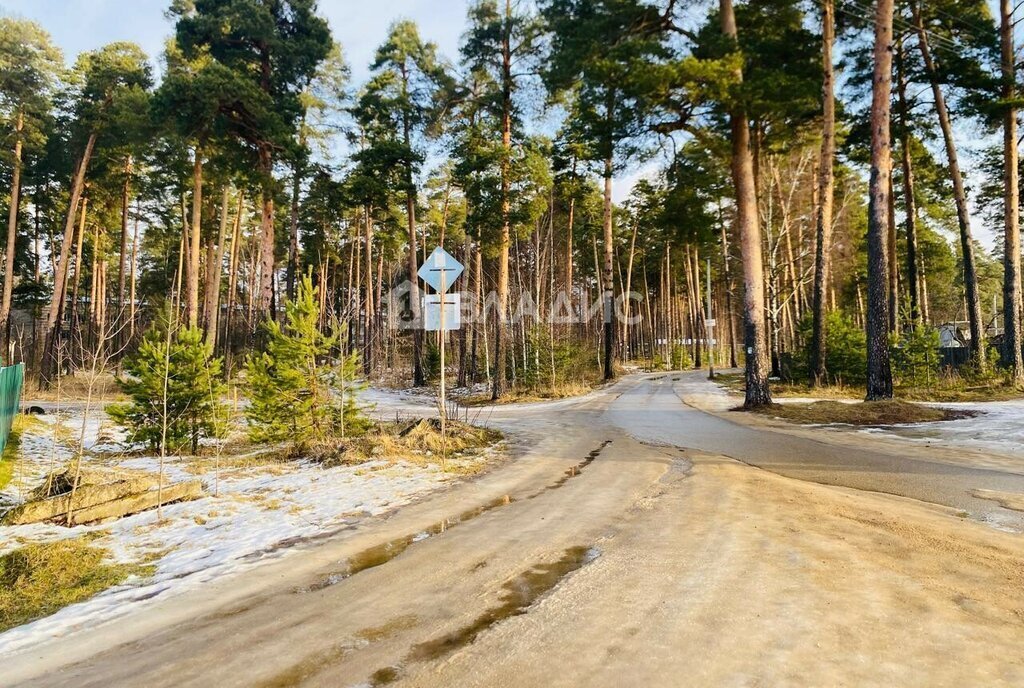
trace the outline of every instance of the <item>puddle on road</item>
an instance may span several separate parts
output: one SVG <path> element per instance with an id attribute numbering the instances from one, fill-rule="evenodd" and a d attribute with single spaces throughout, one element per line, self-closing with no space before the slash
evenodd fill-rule
<path id="1" fill-rule="evenodd" d="M 284 688 L 298 685 L 315 677 L 324 665 L 340 663 L 357 648 L 349 644 L 341 644 L 329 647 L 306 658 L 281 672 L 254 685 L 260 688 Z"/>
<path id="2" fill-rule="evenodd" d="M 366 549 L 345 560 L 342 568 L 329 574 L 309 587 L 299 588 L 296 592 L 312 592 L 332 586 L 358 573 L 384 564 L 398 556 L 415 543 L 443 533 L 455 526 L 473 519 L 493 509 L 510 504 L 514 501 L 510 495 L 504 495 L 482 505 L 463 512 L 457 516 L 444 519 L 417 533 L 400 537 Z"/>
<path id="3" fill-rule="evenodd" d="M 570 479 L 579 475 L 583 469 L 591 463 L 600 455 L 601 451 L 610 444 L 612 440 L 605 440 L 596 448 L 591 451 L 587 455 L 582 461 L 566 470 L 563 476 L 533 496 L 537 496 L 545 491 L 560 488 Z"/>
<path id="4" fill-rule="evenodd" d="M 509 618 L 524 614 L 544 595 L 552 590 L 567 576 L 600 556 L 600 551 L 596 547 L 576 546 L 566 550 L 561 558 L 553 562 L 538 564 L 505 583 L 498 605 L 488 609 L 471 623 L 453 632 L 414 646 L 406 656 L 406 663 L 424 662 L 440 659 L 461 648 L 473 643 L 482 632 Z M 401 677 L 401 666 L 390 666 L 377 671 L 370 678 L 370 686 L 384 686 Z"/>
<path id="5" fill-rule="evenodd" d="M 314 592 L 335 585 L 360 572 L 385 564 L 398 556 L 415 543 L 443 533 L 453 527 L 471 520 L 493 509 L 511 504 L 516 500 L 509 495 L 504 495 L 482 505 L 466 511 L 454 517 L 447 518 L 434 524 L 425 530 L 388 541 L 362 551 L 346 560 L 342 567 L 309 586 L 295 589 L 299 593 Z M 581 474 L 582 470 L 592 463 L 613 440 L 604 441 L 585 456 L 583 460 L 566 470 L 561 478 L 526 498 L 532 499 L 547 491 L 560 488 L 571 479 Z"/>
<path id="6" fill-rule="evenodd" d="M 595 547 L 578 546 L 566 550 L 562 557 L 556 561 L 538 565 L 518 575 L 504 585 L 499 605 L 487 610 L 472 623 L 452 633 L 414 646 L 408 657 L 412 661 L 427 661 L 437 659 L 473 642 L 481 632 L 505 619 L 525 613 L 534 602 L 557 585 L 567 575 L 596 559 L 600 553 Z"/>

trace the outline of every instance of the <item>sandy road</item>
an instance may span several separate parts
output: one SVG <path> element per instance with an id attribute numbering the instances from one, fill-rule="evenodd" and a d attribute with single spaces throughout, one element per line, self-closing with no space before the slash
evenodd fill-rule
<path id="1" fill-rule="evenodd" d="M 859 463 L 860 448 L 821 450 L 811 441 L 748 428 L 686 408 L 678 399 L 680 379 L 633 378 L 585 399 L 495 410 L 491 422 L 520 432 L 523 455 L 490 473 L 347 536 L 316 543 L 196 592 L 146 607 L 116 622 L 5 659 L 0 676 L 3 685 L 131 686 L 190 685 L 409 685 L 420 686 L 649 685 L 1024 685 L 1024 539 L 959 517 L 960 500 L 977 477 L 1013 491 L 1015 477 L 919 466 L 898 478 L 904 457 L 873 455 Z M 777 462 L 768 468 L 814 481 L 795 480 L 720 456 L 731 452 L 744 461 Z M 905 495 L 900 497 L 841 487 L 844 482 L 872 481 L 851 486 Z M 937 476 L 956 484 L 949 491 L 935 487 Z M 935 504 L 908 499 L 914 490 Z"/>

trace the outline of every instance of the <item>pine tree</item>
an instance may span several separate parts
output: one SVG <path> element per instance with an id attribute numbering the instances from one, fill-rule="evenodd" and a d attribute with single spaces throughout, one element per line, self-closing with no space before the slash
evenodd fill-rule
<path id="1" fill-rule="evenodd" d="M 226 417 L 219 401 L 225 391 L 222 376 L 222 360 L 213 356 L 212 347 L 205 342 L 202 330 L 197 327 L 185 328 L 168 334 L 166 319 L 147 331 L 136 355 L 129 360 L 126 369 L 129 376 L 118 380 L 120 389 L 132 399 L 131 403 L 113 406 L 108 412 L 115 421 L 130 429 L 133 439 L 149 444 L 152 448 L 174 453 L 189 446 L 192 454 L 197 453 L 200 439 L 218 435 L 223 429 L 216 419 Z"/>
<path id="2" fill-rule="evenodd" d="M 265 352 L 252 354 L 247 365 L 250 405 L 246 412 L 253 441 L 287 441 L 302 444 L 360 432 L 366 428 L 366 423 L 355 400 L 355 393 L 361 387 L 355 380 L 359 365 L 357 354 L 332 358 L 339 339 L 338 334 L 327 334 L 320 329 L 317 290 L 313 287 L 311 277 L 307 274 L 299 285 L 296 299 L 285 302 L 284 325 L 269 319 L 265 323 L 267 343 Z"/>

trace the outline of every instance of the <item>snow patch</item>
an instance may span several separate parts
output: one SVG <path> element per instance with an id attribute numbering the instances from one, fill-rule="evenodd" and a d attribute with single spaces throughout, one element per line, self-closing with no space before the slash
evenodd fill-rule
<path id="1" fill-rule="evenodd" d="M 289 556 L 288 545 L 304 538 L 341 530 L 367 517 L 378 515 L 412 501 L 457 479 L 434 466 L 376 460 L 358 465 L 326 468 L 307 462 L 260 462 L 244 466 L 223 458 L 217 497 L 213 495 L 215 480 L 213 458 L 198 461 L 174 456 L 164 461 L 165 480 L 169 483 L 200 477 L 209 495 L 202 499 L 163 506 L 160 522 L 154 509 L 108 523 L 67 528 L 47 523 L 0 527 L 0 554 L 25 544 L 93 534 L 95 545 L 109 549 L 115 561 L 152 564 L 156 571 L 150 578 L 131 580 L 83 602 L 64 608 L 55 614 L 0 634 L 0 653 L 11 652 L 121 616 L 148 600 L 165 599 L 215 579 L 243 570 L 270 556 Z M 39 484 L 51 467 L 66 464 L 74 454 L 66 444 L 54 443 L 52 425 L 29 430 L 23 434 L 16 478 L 0 495 L 0 508 L 21 502 L 29 490 Z M 104 418 L 86 422 L 86 452 L 82 464 L 157 472 L 159 458 L 95 453 L 112 437 Z M 65 438 L 77 447 L 82 416 L 61 414 Z M 46 423 L 59 422 L 51 415 Z"/>

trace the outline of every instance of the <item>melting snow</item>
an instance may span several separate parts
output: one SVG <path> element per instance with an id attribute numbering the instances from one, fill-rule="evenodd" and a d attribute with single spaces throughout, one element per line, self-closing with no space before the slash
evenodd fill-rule
<path id="1" fill-rule="evenodd" d="M 95 545 L 109 549 L 116 561 L 152 563 L 155 567 L 154 576 L 131 581 L 35 622 L 0 633 L 0 653 L 9 652 L 122 615 L 144 600 L 162 599 L 247 567 L 268 556 L 288 556 L 287 545 L 299 539 L 342 530 L 364 517 L 382 514 L 455 480 L 435 467 L 379 459 L 358 465 L 326 468 L 307 462 L 264 462 L 238 468 L 238 460 L 224 459 L 219 482 L 219 496 L 213 496 L 215 482 L 213 458 L 207 457 L 200 462 L 177 457 L 165 460 L 165 477 L 170 482 L 201 477 L 208 493 L 203 499 L 164 506 L 162 523 L 153 509 L 109 523 L 67 528 L 51 524 L 36 524 L 0 527 L 0 553 L 28 543 L 93 534 Z M 65 444 L 53 442 L 54 416 L 42 416 L 47 424 L 23 433 L 16 479 L 0 494 L 0 508 L 21 502 L 26 492 L 39 483 L 53 464 L 65 464 L 72 454 Z M 84 461 L 107 466 L 158 471 L 158 458 L 86 453 Z M 109 424 L 98 418 L 86 423 L 86 448 L 95 451 L 112 447 L 111 440 L 124 439 L 111 433 Z M 82 419 L 80 415 L 60 419 L 74 435 L 64 441 L 77 446 Z"/>
<path id="2" fill-rule="evenodd" d="M 994 402 L 973 402 L 930 404 L 938 407 L 978 412 L 976 416 L 957 420 L 923 423 L 866 430 L 873 433 L 901 438 L 918 442 L 941 443 L 946 446 L 953 445 L 975 450 L 993 452 L 1006 456 L 1021 459 L 1021 467 L 1024 468 L 1024 399 Z"/>

